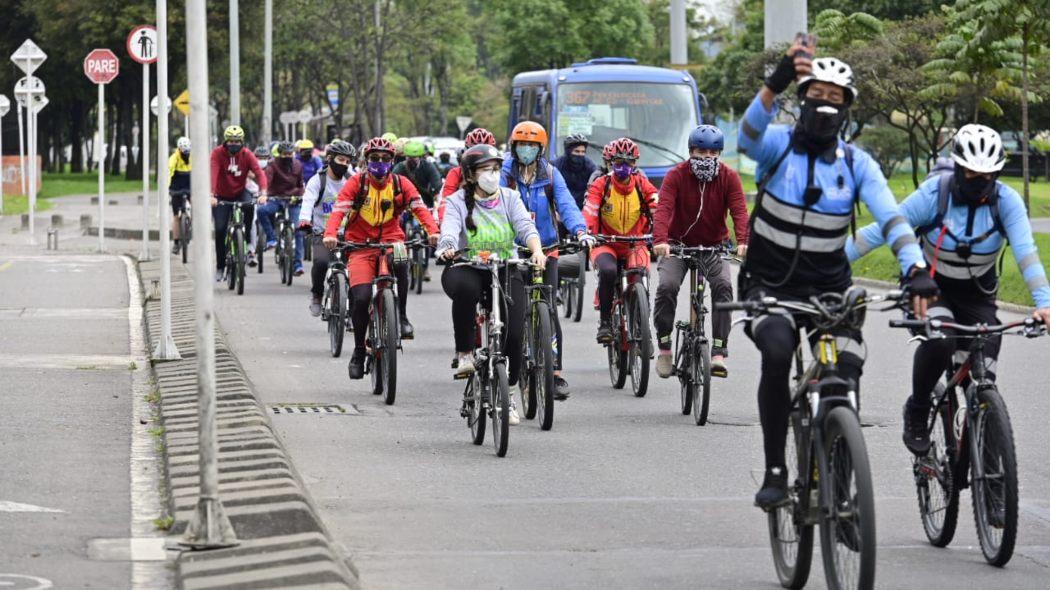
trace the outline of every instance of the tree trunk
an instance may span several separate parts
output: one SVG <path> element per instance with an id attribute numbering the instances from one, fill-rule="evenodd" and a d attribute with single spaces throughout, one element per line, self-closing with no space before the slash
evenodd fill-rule
<path id="1" fill-rule="evenodd" d="M 1030 214 L 1029 175 L 1029 108 L 1028 102 L 1029 80 L 1028 72 L 1029 50 L 1028 44 L 1029 40 L 1029 25 L 1025 24 L 1022 29 L 1022 91 L 1021 100 L 1022 134 L 1021 142 L 1022 156 L 1023 198 L 1026 210 Z"/>
<path id="2" fill-rule="evenodd" d="M 70 161 L 71 164 L 70 171 L 74 173 L 80 173 L 84 171 L 83 153 L 81 147 L 83 140 L 82 134 L 83 118 L 82 102 L 78 99 L 74 99 L 72 103 L 70 126 L 71 158 Z"/>
<path id="3" fill-rule="evenodd" d="M 909 132 L 909 155 L 912 166 L 912 178 L 914 187 L 918 188 L 919 184 L 918 173 L 918 148 L 914 133 L 915 132 L 914 127 Z"/>

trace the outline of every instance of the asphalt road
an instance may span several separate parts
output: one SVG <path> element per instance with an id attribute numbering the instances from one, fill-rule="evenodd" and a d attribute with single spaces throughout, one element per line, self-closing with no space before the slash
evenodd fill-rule
<path id="1" fill-rule="evenodd" d="M 352 553 L 365 588 L 703 588 L 776 587 L 764 515 L 751 505 L 763 464 L 755 398 L 759 364 L 753 345 L 736 329 L 731 340 L 730 379 L 716 382 L 709 426 L 697 427 L 678 411 L 678 381 L 653 379 L 650 394 L 641 400 L 609 386 L 603 349 L 594 343 L 596 313 L 588 309 L 581 324 L 566 323 L 566 377 L 574 389 L 570 400 L 557 404 L 554 429 L 546 433 L 528 421 L 512 430 L 508 457 L 496 459 L 490 442 L 475 448 L 458 412 L 462 387 L 451 379 L 452 340 L 449 303 L 437 278 L 408 302 L 418 339 L 406 342 L 400 365 L 397 405 L 389 408 L 367 391 L 368 381 L 349 382 L 345 358 L 330 359 L 324 325 L 307 313 L 307 280 L 282 287 L 272 264 L 265 275 L 249 274 L 244 297 L 218 288 L 218 319 L 264 403 L 341 403 L 355 415 L 298 414 L 273 416 L 275 423 L 334 536 Z M 900 441 L 900 408 L 910 382 L 911 352 L 903 332 L 885 327 L 890 315 L 872 313 L 865 331 L 870 351 L 862 388 L 863 418 L 877 495 L 878 549 L 877 583 L 879 588 L 1046 588 L 1050 573 L 1050 465 L 1047 461 L 1047 352 L 1050 340 L 1009 340 L 1000 363 L 1000 384 L 1012 412 L 1020 469 L 1022 511 L 1017 553 L 1005 570 L 985 565 L 976 541 L 968 491 L 963 494 L 959 530 L 949 550 L 928 546 L 917 513 L 909 459 Z M 824 588 L 818 541 L 809 588 Z"/>

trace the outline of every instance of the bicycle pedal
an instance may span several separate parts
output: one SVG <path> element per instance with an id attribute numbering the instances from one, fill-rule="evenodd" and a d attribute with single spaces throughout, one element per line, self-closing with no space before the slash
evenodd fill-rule
<path id="1" fill-rule="evenodd" d="M 456 381 L 462 380 L 466 380 L 470 378 L 470 375 L 464 374 L 458 374 L 458 373 L 453 375 L 453 380 Z"/>

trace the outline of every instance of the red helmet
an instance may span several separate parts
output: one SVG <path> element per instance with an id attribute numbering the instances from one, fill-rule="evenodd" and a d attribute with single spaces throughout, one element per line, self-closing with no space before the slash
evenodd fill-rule
<path id="1" fill-rule="evenodd" d="M 496 142 L 494 135 L 488 130 L 479 127 L 469 132 L 464 138 L 465 146 L 468 148 L 481 144 L 485 144 L 495 146 Z"/>
<path id="2" fill-rule="evenodd" d="M 640 155 L 640 151 L 635 142 L 628 138 L 624 137 L 613 141 L 606 147 L 611 154 L 611 158 L 621 158 L 631 160 L 637 160 Z"/>
<path id="3" fill-rule="evenodd" d="M 374 137 L 366 142 L 362 150 L 362 154 L 366 157 L 372 152 L 379 151 L 388 152 L 391 156 L 395 155 L 395 145 L 388 140 L 381 137 Z"/>
<path id="4" fill-rule="evenodd" d="M 604 146 L 602 152 L 602 156 L 604 160 L 610 160 L 614 157 L 613 146 L 614 142 L 610 142 Z"/>

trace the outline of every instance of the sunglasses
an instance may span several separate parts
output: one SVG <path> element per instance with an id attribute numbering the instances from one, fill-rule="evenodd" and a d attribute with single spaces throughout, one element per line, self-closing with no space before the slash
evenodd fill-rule
<path id="1" fill-rule="evenodd" d="M 635 159 L 616 158 L 612 159 L 612 164 L 619 165 L 627 164 L 633 166 L 634 166 L 636 161 Z"/>
<path id="2" fill-rule="evenodd" d="M 393 162 L 393 157 L 387 154 L 373 154 L 368 157 L 368 162 Z"/>

